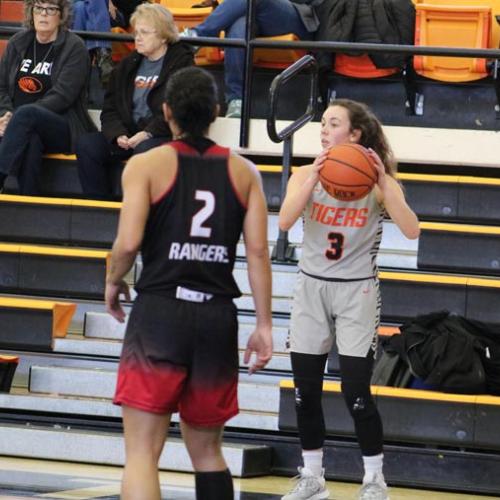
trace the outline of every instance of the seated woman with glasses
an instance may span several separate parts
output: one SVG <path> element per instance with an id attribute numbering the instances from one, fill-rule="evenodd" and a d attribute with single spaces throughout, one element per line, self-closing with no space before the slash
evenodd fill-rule
<path id="1" fill-rule="evenodd" d="M 135 51 L 127 57 L 113 70 L 108 88 L 105 95 L 101 116 L 102 132 L 82 136 L 77 145 L 78 172 L 83 190 L 86 196 L 97 199 L 113 199 L 115 191 L 113 180 L 117 166 L 134 154 L 141 153 L 168 141 L 172 138 L 172 134 L 163 117 L 162 106 L 166 85 L 171 75 L 178 69 L 194 64 L 193 52 L 188 44 L 179 41 L 178 31 L 170 11 L 158 4 L 143 3 L 136 9 L 130 20 L 135 39 Z"/>
<path id="2" fill-rule="evenodd" d="M 40 183 L 43 153 L 70 153 L 78 136 L 96 129 L 87 112 L 86 97 L 90 61 L 84 44 L 79 37 L 68 31 L 71 0 L 26 0 L 25 23 L 27 28 L 15 34 L 9 41 L 0 63 L 0 191 L 8 174 L 16 173 L 18 177 L 20 194 L 35 195 L 40 194 Z"/>

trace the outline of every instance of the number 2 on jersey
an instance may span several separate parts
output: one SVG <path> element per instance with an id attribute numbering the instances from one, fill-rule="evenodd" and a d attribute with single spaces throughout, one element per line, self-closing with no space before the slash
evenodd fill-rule
<path id="1" fill-rule="evenodd" d="M 204 202 L 204 206 L 193 216 L 190 231 L 190 236 L 195 237 L 199 237 L 210 238 L 212 229 L 209 227 L 204 227 L 203 225 L 206 221 L 213 213 L 215 209 L 215 197 L 212 192 L 204 190 L 196 190 L 195 195 L 195 199 Z"/>
<path id="2" fill-rule="evenodd" d="M 341 257 L 343 252 L 344 236 L 342 233 L 330 232 L 328 235 L 328 240 L 330 244 L 329 248 L 326 250 L 325 255 L 329 260 L 339 260 Z"/>

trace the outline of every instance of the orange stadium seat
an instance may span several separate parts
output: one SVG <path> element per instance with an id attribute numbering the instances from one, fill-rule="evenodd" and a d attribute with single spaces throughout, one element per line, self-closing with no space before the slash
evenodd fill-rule
<path id="1" fill-rule="evenodd" d="M 21 23 L 24 19 L 24 2 L 17 0 L 0 0 L 0 22 Z"/>
<path id="2" fill-rule="evenodd" d="M 156 0 L 156 3 L 159 3 L 169 9 L 172 13 L 177 26 L 181 30 L 187 27 L 193 27 L 202 22 L 212 11 L 212 7 L 192 8 L 192 6 L 200 2 L 202 0 Z"/>
<path id="3" fill-rule="evenodd" d="M 306 50 L 294 49 L 275 49 L 259 48 L 254 51 L 253 61 L 255 66 L 266 68 L 283 69 L 289 66 L 306 54 Z M 278 41 L 296 41 L 300 39 L 294 34 L 285 34 L 285 35 L 269 37 L 258 37 L 263 40 Z"/>
<path id="4" fill-rule="evenodd" d="M 3 52 L 4 52 L 8 42 L 9 41 L 0 39 L 0 57 L 2 56 Z"/>
<path id="5" fill-rule="evenodd" d="M 416 12 L 415 45 L 426 46 L 439 46 L 469 48 L 488 48 L 490 43 L 491 29 L 491 7 L 487 5 L 441 5 L 422 3 L 416 3 Z M 446 82 L 464 82 L 477 80 L 488 76 L 488 70 L 486 64 L 486 59 L 476 58 L 462 58 L 439 56 L 414 56 L 414 68 L 417 73 L 428 78 Z"/>
<path id="6" fill-rule="evenodd" d="M 335 57 L 334 70 L 337 74 L 345 76 L 364 79 L 377 78 L 393 75 L 401 71 L 401 69 L 396 67 L 392 68 L 377 68 L 373 63 L 369 56 L 365 54 L 360 56 L 351 56 L 341 53 L 337 53 Z"/>

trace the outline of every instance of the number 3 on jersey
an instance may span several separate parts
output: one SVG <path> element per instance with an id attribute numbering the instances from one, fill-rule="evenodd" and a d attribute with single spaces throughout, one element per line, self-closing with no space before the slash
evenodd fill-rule
<path id="1" fill-rule="evenodd" d="M 328 240 L 330 244 L 329 248 L 326 250 L 325 255 L 329 260 L 339 260 L 341 257 L 343 252 L 344 236 L 342 233 L 330 232 L 328 235 Z"/>
<path id="2" fill-rule="evenodd" d="M 212 229 L 209 227 L 202 226 L 213 213 L 215 209 L 215 197 L 212 192 L 204 190 L 196 190 L 195 195 L 195 199 L 204 202 L 204 206 L 193 216 L 191 225 L 190 234 L 191 237 L 199 237 L 210 238 Z"/>

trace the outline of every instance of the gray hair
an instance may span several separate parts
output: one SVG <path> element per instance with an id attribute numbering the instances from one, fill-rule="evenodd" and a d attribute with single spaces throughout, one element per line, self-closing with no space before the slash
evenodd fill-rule
<path id="1" fill-rule="evenodd" d="M 130 24 L 134 29 L 136 23 L 140 20 L 144 20 L 150 22 L 154 27 L 159 37 L 166 40 L 167 44 L 176 43 L 179 39 L 179 33 L 172 14 L 167 8 L 159 4 L 143 3 L 136 8 L 130 19 Z"/>
<path id="2" fill-rule="evenodd" d="M 33 6 L 34 8 L 35 3 L 47 3 L 59 7 L 60 11 L 60 27 L 65 30 L 71 29 L 71 22 L 72 4 L 71 0 L 24 0 L 24 25 L 30 29 L 34 29 Z"/>

